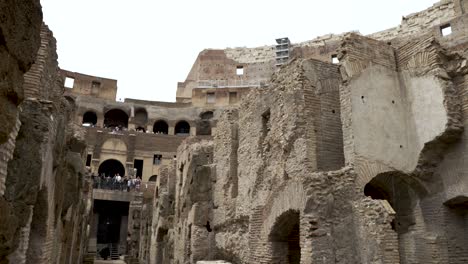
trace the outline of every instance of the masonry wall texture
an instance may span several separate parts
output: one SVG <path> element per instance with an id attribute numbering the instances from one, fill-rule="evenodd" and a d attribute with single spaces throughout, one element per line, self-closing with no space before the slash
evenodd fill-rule
<path id="1" fill-rule="evenodd" d="M 42 21 L 42 14 L 39 1 L 1 1 L 0 6 L 0 59 L 2 66 L 0 71 L 2 76 L 0 102 L 1 107 L 0 116 L 2 122 L 0 148 L 2 155 L 0 165 L 0 263 L 76 263 L 81 261 L 86 237 L 87 217 L 91 207 L 91 185 L 87 182 L 82 157 L 85 147 L 83 130 L 73 123 L 74 101 L 63 97 L 63 87 L 57 61 L 56 46 L 52 33 Z"/>
<path id="2" fill-rule="evenodd" d="M 130 206 L 120 225 L 119 248 L 124 248 L 126 263 L 176 264 L 195 263 L 262 263 L 266 264 L 307 263 L 457 263 L 468 263 L 468 158 L 467 154 L 468 96 L 468 0 L 442 0 L 426 10 L 403 17 L 400 26 L 363 37 L 357 32 L 328 35 L 290 46 L 290 61 L 281 67 L 276 67 L 275 46 L 202 51 L 184 82 L 178 84 L 177 103 L 155 102 L 133 99 L 114 102 L 118 81 L 59 69 L 54 36 L 43 22 L 39 1 L 0 2 L 0 196 L 0 263 L 93 263 L 97 252 L 98 216 L 91 216 L 93 200 L 127 201 Z M 131 193 L 112 190 L 93 190 L 89 175 L 98 172 L 101 165 L 111 158 L 123 164 L 125 176 L 134 176 L 135 159 L 143 161 L 144 192 Z M 64 88 L 65 77 L 76 79 L 74 87 Z M 452 27 L 452 34 L 442 36 L 442 28 Z M 332 56 L 340 60 L 332 64 Z"/>
<path id="3" fill-rule="evenodd" d="M 401 26 L 367 36 L 355 32 L 327 36 L 305 43 L 293 45 L 293 59 L 268 79 L 268 87 L 251 89 L 238 106 L 225 107 L 218 118 L 214 135 L 204 140 L 188 139 L 178 148 L 176 169 L 156 183 L 156 189 L 168 190 L 167 179 L 174 179 L 175 195 L 157 194 L 155 204 L 165 199 L 164 207 L 175 213 L 162 214 L 159 207 L 152 214 L 153 235 L 149 249 L 155 251 L 142 261 L 149 263 L 192 263 L 221 260 L 237 263 L 466 263 L 468 259 L 467 236 L 467 158 L 466 154 L 468 53 L 467 1 L 441 1 L 427 10 L 404 17 Z M 225 49 L 224 54 L 237 62 L 269 61 L 270 51 L 267 46 L 257 49 Z M 441 26 L 452 26 L 452 35 L 441 36 Z M 333 65 L 329 59 L 335 53 L 341 62 Z M 196 63 L 191 74 L 197 73 Z"/>

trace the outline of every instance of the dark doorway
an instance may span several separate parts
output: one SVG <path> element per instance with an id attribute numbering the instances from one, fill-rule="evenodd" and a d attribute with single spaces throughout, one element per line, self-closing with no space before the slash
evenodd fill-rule
<path id="1" fill-rule="evenodd" d="M 128 115 L 123 111 L 119 109 L 114 109 L 107 111 L 104 117 L 104 127 L 113 128 L 117 127 L 122 128 L 127 128 L 128 126 Z"/>
<path id="2" fill-rule="evenodd" d="M 190 126 L 188 122 L 184 121 L 180 121 L 176 124 L 175 129 L 175 134 L 178 135 L 189 135 L 190 131 Z"/>
<path id="3" fill-rule="evenodd" d="M 165 121 L 161 120 L 160 120 L 156 122 L 155 123 L 153 127 L 153 132 L 157 134 L 168 134 L 168 125 Z"/>
<path id="4" fill-rule="evenodd" d="M 94 213 L 98 214 L 97 233 L 97 244 L 111 244 L 124 243 L 127 241 L 121 241 L 127 237 L 126 231 L 127 229 L 125 225 L 128 223 L 129 202 L 110 201 L 100 200 L 94 200 Z"/>
<path id="5" fill-rule="evenodd" d="M 95 126 L 97 123 L 97 117 L 96 113 L 89 111 L 83 115 L 82 125 L 83 124 L 85 126 Z"/>
<path id="6" fill-rule="evenodd" d="M 278 217 L 272 231 L 270 235 L 270 240 L 273 244 L 274 251 L 273 252 L 275 259 L 283 259 L 281 263 L 298 264 L 300 263 L 301 256 L 300 239 L 300 223 L 299 219 L 300 215 L 298 211 L 293 210 L 289 210 Z"/>
<path id="7" fill-rule="evenodd" d="M 99 167 L 98 171 L 99 175 L 104 174 L 105 176 L 109 176 L 112 177 L 119 173 L 120 177 L 125 175 L 125 169 L 123 165 L 118 160 L 110 159 L 105 161 L 99 166 Z"/>
<path id="8" fill-rule="evenodd" d="M 141 178 L 143 173 L 142 170 L 143 172 L 143 160 L 135 159 L 134 162 L 134 169 L 138 170 L 136 172 L 136 176 Z"/>

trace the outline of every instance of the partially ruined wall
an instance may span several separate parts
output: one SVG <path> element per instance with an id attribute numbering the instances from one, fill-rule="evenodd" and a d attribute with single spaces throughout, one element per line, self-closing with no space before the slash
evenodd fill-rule
<path id="1" fill-rule="evenodd" d="M 330 38 L 328 49 L 312 43 L 310 48 L 296 49 L 297 57 L 308 56 L 313 59 L 296 59 L 282 67 L 270 80 L 269 87 L 252 90 L 243 100 L 240 107 L 226 108 L 218 119 L 216 132 L 210 141 L 186 140 L 181 146 L 177 155 L 177 172 L 168 175 L 175 180 L 174 215 L 153 214 L 152 223 L 166 223 L 160 231 L 164 239 L 154 239 L 151 245 L 160 253 L 149 254 L 149 263 L 194 263 L 200 260 L 223 260 L 238 263 L 465 263 L 468 252 L 466 236 L 467 228 L 466 164 L 467 57 L 465 14 L 461 8 L 466 1 L 443 1 L 430 9 L 407 18 L 409 25 L 400 27 L 401 35 L 368 37 L 353 33 Z M 440 36 L 440 24 L 448 21 L 452 24 L 453 32 L 450 36 Z M 325 61 L 335 51 L 340 61 L 339 66 Z M 432 20 L 437 14 L 443 14 L 440 19 Z"/>
<path id="2" fill-rule="evenodd" d="M 50 30 L 42 22 L 40 6 L 37 1 L 7 1 L 0 4 L 2 16 L 7 21 L 1 21 L 2 44 L 6 44 L 4 51 L 11 52 L 7 59 L 0 61 L 9 63 L 10 67 L 5 75 L 9 86 L 7 94 L 12 101 L 0 104 L 5 108 L 18 103 L 20 108 L 1 111 L 1 117 L 10 119 L 2 128 L 8 128 L 9 122 L 14 121 L 7 144 L 0 147 L 8 151 L 0 163 L 2 182 L 0 201 L 0 263 L 76 263 L 81 261 L 87 233 L 87 217 L 91 208 L 91 185 L 86 181 L 82 157 L 85 148 L 83 131 L 73 123 L 74 102 L 62 96 L 63 86 L 58 67 L 55 41 Z M 17 110 L 18 119 L 8 115 Z M 18 80 L 10 79 L 11 75 Z M 21 29 L 24 23 L 25 29 Z"/>

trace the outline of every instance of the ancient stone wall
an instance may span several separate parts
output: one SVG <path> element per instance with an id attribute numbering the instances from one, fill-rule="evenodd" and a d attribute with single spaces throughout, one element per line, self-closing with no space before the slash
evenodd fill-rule
<path id="1" fill-rule="evenodd" d="M 81 261 L 87 233 L 87 218 L 91 208 L 91 185 L 87 181 L 82 160 L 85 147 L 83 131 L 73 123 L 75 105 L 73 101 L 63 97 L 63 86 L 58 67 L 55 41 L 50 30 L 42 22 L 40 6 L 38 1 L 7 1 L 0 4 L 3 19 L 0 24 L 2 41 L 0 41 L 5 57 L 1 59 L 12 67 L 4 71 L 6 89 L 5 94 L 11 101 L 1 103 L 2 107 L 6 107 L 0 116 L 9 119 L 2 128 L 10 130 L 8 142 L 0 146 L 4 155 L 0 163 L 1 190 L 0 203 L 0 263 L 74 263 Z M 17 110 L 14 106 L 19 104 L 17 119 L 10 115 Z M 8 128 L 13 120 L 14 125 Z M 25 98 L 23 102 L 23 90 Z"/>
<path id="2" fill-rule="evenodd" d="M 175 216 L 153 214 L 153 223 L 168 223 L 162 233 L 165 238 L 152 243 L 162 255 L 158 258 L 150 254 L 151 264 L 161 260 L 177 263 L 222 259 L 234 263 L 300 263 L 350 263 L 463 263 L 467 255 L 465 235 L 468 197 L 464 194 L 467 180 L 463 171 L 466 160 L 465 128 L 467 65 L 465 44 L 451 45 L 449 41 L 427 32 L 407 39 L 406 34 L 396 45 L 352 33 L 344 35 L 338 47 L 339 65 L 313 60 L 294 60 L 273 75 L 269 88 L 252 90 L 238 108 L 226 109 L 218 119 L 216 133 L 211 141 L 188 140 L 182 144 L 177 155 L 177 172 L 168 175 L 176 181 Z M 461 42 L 464 38 L 462 32 L 452 36 Z M 174 257 L 167 260 L 161 252 Z"/>

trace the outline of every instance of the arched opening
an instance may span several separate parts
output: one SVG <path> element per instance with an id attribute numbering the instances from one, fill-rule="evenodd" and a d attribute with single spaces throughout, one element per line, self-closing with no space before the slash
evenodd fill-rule
<path id="1" fill-rule="evenodd" d="M 143 108 L 137 108 L 135 111 L 134 119 L 134 123 L 139 126 L 143 126 L 146 125 L 148 119 L 148 115 L 146 110 Z"/>
<path id="2" fill-rule="evenodd" d="M 160 120 L 156 122 L 155 123 L 153 127 L 153 132 L 157 134 L 168 134 L 168 125 L 165 121 L 161 120 Z"/>
<path id="3" fill-rule="evenodd" d="M 157 175 L 154 175 L 150 177 L 148 181 L 151 182 L 156 182 L 157 178 Z"/>
<path id="4" fill-rule="evenodd" d="M 443 211 L 444 211 L 444 226 L 446 237 L 450 238 L 447 240 L 449 250 L 448 253 L 448 263 L 457 263 L 460 256 L 466 256 L 468 253 L 468 248 L 466 245 L 468 241 L 466 234 L 468 234 L 468 197 L 464 195 L 460 195 L 453 198 L 449 200 L 444 202 L 445 207 Z"/>
<path id="5" fill-rule="evenodd" d="M 127 128 L 128 126 L 128 115 L 123 111 L 119 109 L 114 109 L 107 111 L 104 117 L 104 127 L 113 128 Z"/>
<path id="6" fill-rule="evenodd" d="M 117 160 L 113 159 L 111 159 L 104 161 L 99 167 L 98 171 L 99 175 L 100 175 L 104 174 L 106 176 L 112 177 L 119 173 L 120 177 L 125 175 L 125 169 L 121 162 Z"/>
<path id="7" fill-rule="evenodd" d="M 420 195 L 425 193 L 423 186 L 418 180 L 409 175 L 396 172 L 380 173 L 364 186 L 364 194 L 376 200 L 386 200 L 393 210 L 388 209 L 384 202 L 379 210 L 386 210 L 389 214 L 394 214 L 393 220 L 389 223 L 379 223 L 384 224 L 377 234 L 373 232 L 369 234 L 369 237 L 379 236 L 386 239 L 383 246 L 391 250 L 399 253 L 400 260 L 404 263 L 423 263 L 427 262 L 424 256 L 416 253 L 430 251 L 432 246 L 426 243 L 418 243 L 420 237 L 427 237 L 430 235 L 427 231 L 424 221 L 424 214 L 423 210 L 420 206 L 421 202 Z M 384 262 L 395 260 L 389 255 L 388 259 L 384 259 Z M 374 219 L 377 225 L 379 220 Z M 408 247 L 409 244 L 416 246 Z"/>
<path id="8" fill-rule="evenodd" d="M 392 224 L 392 229 L 401 234 L 407 232 L 409 227 L 415 224 L 413 213 L 413 208 L 417 198 L 417 195 L 415 191 L 410 185 L 409 180 L 410 176 L 401 175 L 397 173 L 385 173 L 375 176 L 364 188 L 364 194 L 376 200 L 386 200 L 392 207 L 396 213 L 395 218 Z"/>
<path id="9" fill-rule="evenodd" d="M 213 118 L 214 114 L 213 111 L 208 111 L 204 112 L 200 114 L 200 118 L 204 120 L 208 120 L 212 118 Z"/>
<path id="10" fill-rule="evenodd" d="M 91 111 L 87 111 L 83 116 L 82 125 L 85 126 L 95 126 L 97 123 L 97 117 L 96 113 L 95 113 Z"/>
<path id="11" fill-rule="evenodd" d="M 300 239 L 300 213 L 296 210 L 289 210 L 284 213 L 279 217 L 277 218 L 269 237 L 269 239 L 273 244 L 273 258 L 280 260 L 281 263 L 298 264 L 300 263 L 301 256 Z"/>
<path id="12" fill-rule="evenodd" d="M 176 124 L 175 129 L 175 134 L 178 135 L 189 135 L 190 131 L 190 126 L 188 122 L 184 121 L 180 121 Z"/>

